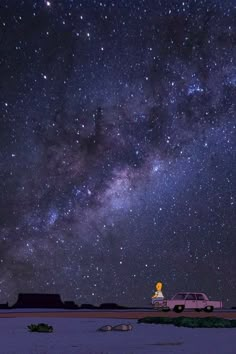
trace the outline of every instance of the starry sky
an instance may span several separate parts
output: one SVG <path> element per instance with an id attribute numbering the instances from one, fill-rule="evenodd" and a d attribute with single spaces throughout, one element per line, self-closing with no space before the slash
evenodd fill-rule
<path id="1" fill-rule="evenodd" d="M 236 306 L 236 210 L 235 206 L 236 178 L 236 122 L 235 118 L 236 70 L 236 2 L 232 0 L 182 0 L 68 0 L 60 1 L 2 0 L 0 6 L 0 291 L 0 303 L 14 303 L 19 292 L 61 293 L 62 300 L 74 300 L 77 304 L 112 302 L 133 306 L 149 306 L 157 280 L 163 280 L 163 294 L 167 299 L 179 291 L 204 291 L 211 299 L 223 300 L 225 306 Z"/>

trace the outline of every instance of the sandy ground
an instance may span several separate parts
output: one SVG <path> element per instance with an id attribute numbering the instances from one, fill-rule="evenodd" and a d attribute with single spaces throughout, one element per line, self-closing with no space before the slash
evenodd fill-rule
<path id="1" fill-rule="evenodd" d="M 138 324 L 136 320 L 103 319 L 93 318 L 47 318 L 43 320 L 42 317 L 26 318 L 0 318 L 0 329 L 1 333 L 0 344 L 0 353 L 3 354 L 155 354 L 169 354 L 173 353 L 178 354 L 236 354 L 236 332 L 235 328 L 225 329 L 200 329 L 180 328 L 170 325 Z M 116 325 L 121 323 L 131 323 L 133 326 L 133 330 L 128 332 L 98 332 L 97 330 L 100 326 L 108 324 Z M 54 333 L 31 333 L 27 331 L 27 324 L 45 322 L 54 327 Z"/>

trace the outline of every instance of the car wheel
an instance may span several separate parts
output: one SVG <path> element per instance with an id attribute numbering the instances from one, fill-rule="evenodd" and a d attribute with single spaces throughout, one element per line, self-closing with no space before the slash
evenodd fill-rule
<path id="1" fill-rule="evenodd" d="M 174 311 L 178 313 L 182 312 L 184 310 L 184 306 L 182 305 L 177 305 L 174 307 Z"/>
<path id="2" fill-rule="evenodd" d="M 212 307 L 214 306 L 206 306 L 204 309 L 205 312 L 212 312 L 214 308 Z"/>

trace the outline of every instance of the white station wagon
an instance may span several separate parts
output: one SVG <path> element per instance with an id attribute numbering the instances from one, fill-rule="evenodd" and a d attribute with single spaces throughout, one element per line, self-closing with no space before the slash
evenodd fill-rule
<path id="1" fill-rule="evenodd" d="M 185 309 L 193 309 L 197 311 L 203 310 L 207 312 L 211 312 L 215 309 L 221 309 L 223 306 L 222 301 L 213 301 L 209 300 L 205 293 L 190 292 L 180 292 L 173 296 L 171 300 L 158 300 L 158 298 L 152 298 L 152 304 L 155 309 L 161 309 L 165 311 L 173 310 L 176 312 L 181 312 Z"/>

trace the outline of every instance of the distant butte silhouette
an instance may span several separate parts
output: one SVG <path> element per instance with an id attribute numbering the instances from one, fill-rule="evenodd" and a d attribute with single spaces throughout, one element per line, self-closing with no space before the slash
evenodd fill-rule
<path id="1" fill-rule="evenodd" d="M 91 304 L 83 304 L 79 307 L 82 309 L 98 309 L 98 307 Z"/>
<path id="2" fill-rule="evenodd" d="M 9 307 L 8 302 L 4 304 L 0 304 L 0 309 L 9 309 Z"/>
<path id="3" fill-rule="evenodd" d="M 102 309 L 126 309 L 127 307 L 122 306 L 118 305 L 115 303 L 102 303 L 99 308 Z"/>
<path id="4" fill-rule="evenodd" d="M 62 302 L 59 294 L 49 294 L 29 293 L 21 293 L 18 295 L 18 299 L 16 302 L 12 307 L 13 308 L 64 308 L 64 306 L 63 302 Z"/>
<path id="5" fill-rule="evenodd" d="M 75 301 L 65 301 L 64 304 L 64 308 L 69 309 L 77 309 L 80 307 L 78 305 L 73 302 Z"/>
<path id="6" fill-rule="evenodd" d="M 0 304 L 0 309 L 28 308 L 49 308 L 54 309 L 52 308 L 63 309 L 96 309 L 100 310 L 105 309 L 134 309 L 139 309 L 139 307 L 132 307 L 122 306 L 115 303 L 103 303 L 98 306 L 91 304 L 86 303 L 79 306 L 72 301 L 68 301 L 62 302 L 61 298 L 59 294 L 29 293 L 19 293 L 18 298 L 15 304 L 11 306 L 8 305 L 8 301 L 6 304 Z"/>

